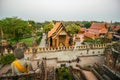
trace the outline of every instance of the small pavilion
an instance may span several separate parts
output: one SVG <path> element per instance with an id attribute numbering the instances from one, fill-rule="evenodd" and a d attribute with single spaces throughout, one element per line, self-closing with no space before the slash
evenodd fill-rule
<path id="1" fill-rule="evenodd" d="M 57 47 L 55 48 L 60 47 L 64 47 L 62 46 L 67 47 L 68 47 L 72 45 L 72 39 L 69 33 L 67 33 L 65 28 L 62 23 L 63 22 L 56 22 L 52 29 L 48 32 L 47 40 L 48 44 L 48 47 Z"/>

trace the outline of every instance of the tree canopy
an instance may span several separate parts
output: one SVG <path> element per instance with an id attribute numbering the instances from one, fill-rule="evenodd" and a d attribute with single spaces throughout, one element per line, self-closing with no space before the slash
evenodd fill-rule
<path id="1" fill-rule="evenodd" d="M 46 34 L 47 33 L 53 28 L 53 23 L 51 21 L 48 25 L 47 23 L 43 28 L 43 30 Z"/>
<path id="2" fill-rule="evenodd" d="M 83 26 L 83 27 L 88 28 L 91 26 L 91 22 L 85 21 L 82 22 Z"/>
<path id="3" fill-rule="evenodd" d="M 75 34 L 79 32 L 80 30 L 80 26 L 78 26 L 75 24 L 71 24 L 66 27 L 67 32 L 72 33 L 70 34 Z"/>
<path id="4" fill-rule="evenodd" d="M 1 20 L 0 22 L 0 26 L 2 29 L 4 34 L 4 38 L 11 39 L 11 38 L 17 41 L 19 41 L 19 39 L 26 36 L 31 35 L 31 27 L 29 27 L 28 22 L 29 21 L 25 21 L 16 17 L 11 17 L 13 18 L 6 18 Z"/>
<path id="5" fill-rule="evenodd" d="M 37 28 L 37 31 L 41 26 L 41 24 L 40 23 L 36 23 L 32 20 L 28 20 L 28 23 L 31 28 L 32 28 L 32 32 L 35 32 Z"/>

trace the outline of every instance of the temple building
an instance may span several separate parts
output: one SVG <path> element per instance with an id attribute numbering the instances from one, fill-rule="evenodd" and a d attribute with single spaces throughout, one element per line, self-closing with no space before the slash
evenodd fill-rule
<path id="1" fill-rule="evenodd" d="M 57 47 L 55 48 L 60 47 L 64 47 L 62 46 L 67 47 L 68 47 L 72 45 L 72 40 L 70 34 L 67 33 L 65 28 L 62 23 L 63 22 L 56 22 L 52 29 L 48 32 L 47 40 L 48 44 L 48 47 Z"/>
<path id="2" fill-rule="evenodd" d="M 114 32 L 118 32 L 116 31 L 120 30 L 120 26 L 113 26 L 112 28 Z"/>
<path id="3" fill-rule="evenodd" d="M 120 42 L 120 26 L 113 26 L 112 29 L 114 33 L 113 38 L 113 40 L 117 41 L 118 39 Z"/>
<path id="4" fill-rule="evenodd" d="M 107 25 L 106 23 L 92 23 L 91 27 L 85 31 L 87 32 L 84 33 L 84 35 L 86 38 L 90 38 L 94 39 L 95 38 L 99 38 L 103 36 L 108 32 Z"/>

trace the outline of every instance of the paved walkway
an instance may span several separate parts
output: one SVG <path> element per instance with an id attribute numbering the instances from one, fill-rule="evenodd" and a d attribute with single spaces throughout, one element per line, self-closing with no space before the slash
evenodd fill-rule
<path id="1" fill-rule="evenodd" d="M 46 47 L 46 36 L 44 32 L 42 38 L 42 39 L 39 45 L 39 47 L 42 47 L 40 48 L 45 47 Z"/>

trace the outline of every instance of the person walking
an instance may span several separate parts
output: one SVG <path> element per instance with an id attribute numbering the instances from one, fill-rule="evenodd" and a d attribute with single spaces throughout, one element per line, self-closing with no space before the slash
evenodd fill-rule
<path id="1" fill-rule="evenodd" d="M 69 60 L 66 65 L 68 67 L 72 66 L 71 65 L 71 61 Z"/>
<path id="2" fill-rule="evenodd" d="M 78 64 L 80 60 L 79 57 L 77 57 L 76 61 Z"/>

